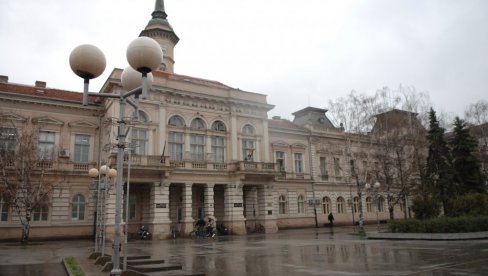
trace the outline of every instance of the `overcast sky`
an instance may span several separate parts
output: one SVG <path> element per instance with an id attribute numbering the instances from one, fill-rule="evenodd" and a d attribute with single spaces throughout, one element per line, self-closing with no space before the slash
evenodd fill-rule
<path id="1" fill-rule="evenodd" d="M 299 0 L 165 0 L 165 7 L 169 21 L 180 39 L 175 49 L 175 73 L 218 81 L 235 88 L 268 95 L 268 103 L 275 105 L 269 116 L 277 115 L 291 119 L 291 113 L 307 106 L 325 108 L 330 100 L 345 96 L 352 90 L 372 95 L 377 89 L 387 86 L 395 90 L 399 85 L 413 86 L 420 92 L 428 92 L 435 109 L 462 116 L 466 106 L 482 99 L 488 98 L 488 0 L 413 0 L 397 1 Z M 68 61 L 71 50 L 80 44 L 96 44 L 107 56 L 107 68 L 105 73 L 91 84 L 91 91 L 98 91 L 114 67 L 124 68 L 128 65 L 125 56 L 126 47 L 146 26 L 154 9 L 155 0 L 0 0 L 0 75 L 7 75 L 11 83 L 34 84 L 35 80 L 46 81 L 48 87 L 82 92 L 82 80 L 72 73 Z"/>

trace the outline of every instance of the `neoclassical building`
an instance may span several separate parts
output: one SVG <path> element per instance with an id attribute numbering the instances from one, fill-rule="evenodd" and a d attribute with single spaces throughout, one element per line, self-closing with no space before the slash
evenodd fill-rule
<path id="1" fill-rule="evenodd" d="M 353 163 L 359 168 L 371 162 L 373 147 L 370 137 L 353 135 L 332 124 L 326 115 L 327 110 L 310 107 L 295 112 L 293 121 L 274 117 L 268 120 L 268 112 L 274 107 L 266 101 L 266 95 L 240 90 L 218 82 L 174 73 L 174 48 L 180 40 L 167 20 L 163 1 L 158 0 L 151 19 L 140 35 L 154 38 L 164 50 L 164 58 L 159 70 L 153 73 L 154 80 L 147 100 L 141 100 L 137 120 L 129 115 L 126 119 L 130 128 L 124 161 L 124 194 L 129 183 L 129 213 L 124 214 L 123 223 L 129 223 L 129 233 L 135 233 L 141 225 L 147 226 L 155 239 L 169 238 L 174 230 L 182 234 L 191 232 L 196 219 L 213 215 L 219 223 L 223 223 L 235 234 L 242 235 L 253 231 L 261 224 L 268 234 L 285 228 L 325 226 L 328 213 L 334 213 L 336 224 L 351 225 L 359 220 L 359 205 L 363 209 L 366 222 L 389 218 L 384 196 L 379 195 L 377 215 L 370 196 L 358 197 L 357 188 L 350 169 Z M 10 142 L 7 137 L 18 129 L 33 128 L 38 130 L 39 169 L 44 172 L 45 181 L 52 183 L 55 190 L 33 213 L 31 238 L 71 238 L 92 236 L 95 230 L 98 193 L 95 188 L 98 180 L 88 177 L 88 170 L 105 164 L 113 167 L 117 160 L 116 145 L 119 102 L 108 98 L 90 97 L 88 106 L 81 105 L 82 93 L 48 88 L 45 82 L 36 82 L 35 86 L 10 83 L 7 76 L 0 76 L 0 120 L 10 123 L 0 125 L 0 149 L 7 149 Z M 20 223 L 13 210 L 0 198 L 0 223 L 1 239 L 17 239 L 20 235 Z M 112 179 L 107 179 L 111 184 L 103 210 L 109 237 L 113 232 L 115 209 L 115 191 Z M 114 69 L 99 93 L 118 93 L 122 90 L 120 69 Z M 404 216 L 400 205 L 395 208 L 396 217 Z"/>

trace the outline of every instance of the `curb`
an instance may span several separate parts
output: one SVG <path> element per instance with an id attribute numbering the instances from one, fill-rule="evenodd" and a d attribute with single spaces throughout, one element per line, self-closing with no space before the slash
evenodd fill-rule
<path id="1" fill-rule="evenodd" d="M 488 239 L 488 231 L 483 232 L 458 233 L 371 233 L 367 234 L 367 239 L 374 239 L 397 240 L 469 240 L 484 239 Z"/>

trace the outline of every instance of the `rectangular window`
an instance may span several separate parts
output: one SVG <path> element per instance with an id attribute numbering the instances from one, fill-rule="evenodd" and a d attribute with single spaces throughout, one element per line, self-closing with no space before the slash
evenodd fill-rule
<path id="1" fill-rule="evenodd" d="M 168 146 L 169 156 L 170 160 L 174 160 L 179 161 L 183 159 L 183 152 L 184 138 L 183 133 L 175 132 L 169 132 L 168 137 Z"/>
<path id="2" fill-rule="evenodd" d="M 214 157 L 214 162 L 219 163 L 224 163 L 225 161 L 225 137 L 221 137 L 216 136 L 212 137 L 212 153 Z"/>
<path id="3" fill-rule="evenodd" d="M 76 134 L 75 137 L 74 158 L 74 162 L 80 162 L 84 163 L 89 162 L 90 139 L 90 135 Z"/>
<path id="4" fill-rule="evenodd" d="M 47 221 L 48 219 L 48 204 L 46 203 L 40 203 L 33 211 L 33 221 Z"/>
<path id="5" fill-rule="evenodd" d="M 12 153 L 15 151 L 16 143 L 16 139 L 17 133 L 16 129 L 12 128 L 0 128 L 0 154 Z"/>
<path id="6" fill-rule="evenodd" d="M 146 155 L 146 150 L 148 142 L 147 131 L 148 130 L 144 129 L 133 128 L 132 131 L 132 138 L 131 136 L 132 142 L 131 140 L 132 147 L 132 151 L 134 154 L 141 155 Z"/>
<path id="7" fill-rule="evenodd" d="M 295 171 L 295 173 L 302 174 L 304 172 L 303 165 L 303 154 L 301 153 L 294 153 Z"/>
<path id="8" fill-rule="evenodd" d="M 53 160 L 54 147 L 55 141 L 55 133 L 53 132 L 45 131 L 41 131 L 39 132 L 38 155 L 38 159 L 41 160 L 46 160 L 50 161 Z"/>
<path id="9" fill-rule="evenodd" d="M 351 176 L 355 176 L 358 172 L 357 173 L 356 162 L 354 159 L 351 159 L 350 162 L 350 168 Z"/>
<path id="10" fill-rule="evenodd" d="M 1 196 L 0 198 L 0 221 L 8 221 L 8 206 L 7 204 Z"/>
<path id="11" fill-rule="evenodd" d="M 194 134 L 190 136 L 190 145 L 191 159 L 197 161 L 201 161 L 205 160 L 205 136 L 203 135 L 198 135 Z"/>
<path id="12" fill-rule="evenodd" d="M 285 153 L 281 151 L 277 151 L 276 154 L 276 161 L 278 168 L 279 171 L 286 171 L 285 164 Z"/>
<path id="13" fill-rule="evenodd" d="M 341 159 L 337 158 L 332 159 L 334 160 L 334 165 L 335 175 L 336 177 L 340 177 L 341 175 L 341 171 L 340 160 Z"/>
<path id="14" fill-rule="evenodd" d="M 255 142 L 254 140 L 248 139 L 243 139 L 242 142 L 242 149 L 243 159 L 246 161 L 252 161 L 254 160 Z"/>
<path id="15" fill-rule="evenodd" d="M 327 176 L 328 174 L 326 161 L 326 157 L 320 157 L 320 172 L 321 176 Z"/>

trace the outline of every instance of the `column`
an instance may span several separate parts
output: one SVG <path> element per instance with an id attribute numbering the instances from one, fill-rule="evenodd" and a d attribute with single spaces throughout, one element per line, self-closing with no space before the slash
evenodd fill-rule
<path id="1" fill-rule="evenodd" d="M 212 137 L 210 136 L 206 136 L 205 139 L 206 139 L 205 150 L 206 154 L 205 158 L 207 162 L 213 162 L 213 160 L 215 160 L 212 155 Z"/>
<path id="2" fill-rule="evenodd" d="M 224 221 L 228 222 L 230 230 L 233 234 L 244 235 L 246 234 L 245 221 L 243 214 L 243 187 L 242 183 L 238 182 L 239 183 L 230 184 L 226 185 L 224 192 Z"/>
<path id="3" fill-rule="evenodd" d="M 190 159 L 191 159 L 190 152 L 191 147 L 190 144 L 191 139 L 190 138 L 190 134 L 186 133 L 184 135 L 185 144 L 184 145 L 184 149 L 183 158 L 187 160 Z"/>
<path id="4" fill-rule="evenodd" d="M 161 144 L 159 146 L 160 154 L 162 154 L 164 147 L 167 143 L 166 138 L 166 119 L 167 121 L 165 109 L 161 106 L 160 105 L 159 112 L 159 123 L 158 127 L 159 133 L 159 140 Z"/>
<path id="5" fill-rule="evenodd" d="M 270 184 L 258 186 L 257 197 L 258 195 L 259 211 L 259 218 L 262 224 L 264 225 L 266 233 L 275 233 L 279 230 L 276 224 L 276 215 L 274 212 L 274 195 L 273 197 L 274 189 L 274 185 Z"/>
<path id="6" fill-rule="evenodd" d="M 150 227 L 150 232 L 153 233 L 153 239 L 163 239 L 171 235 L 169 211 L 169 182 L 162 181 L 153 183 L 150 193 L 150 202 L 149 206 L 150 218 L 152 221 L 152 227 Z"/>
<path id="7" fill-rule="evenodd" d="M 239 160 L 238 156 L 239 142 L 237 138 L 237 120 L 235 114 L 231 115 L 231 145 L 232 149 L 231 154 L 232 152 L 231 159 L 231 160 L 236 161 L 234 160 Z"/>
<path id="8" fill-rule="evenodd" d="M 267 119 L 263 120 L 263 130 L 264 128 L 263 138 L 264 158 L 263 162 L 271 162 L 270 159 L 270 152 L 269 147 L 270 145 L 269 140 L 268 121 Z"/>
<path id="9" fill-rule="evenodd" d="M 179 234 L 185 234 L 190 233 L 193 229 L 192 207 L 192 183 L 185 183 L 183 184 L 182 195 L 182 212 L 181 229 L 181 233 Z"/>
<path id="10" fill-rule="evenodd" d="M 215 184 L 207 184 L 205 185 L 204 194 L 204 202 L 205 214 L 209 216 L 215 216 L 214 207 L 214 188 Z"/>

